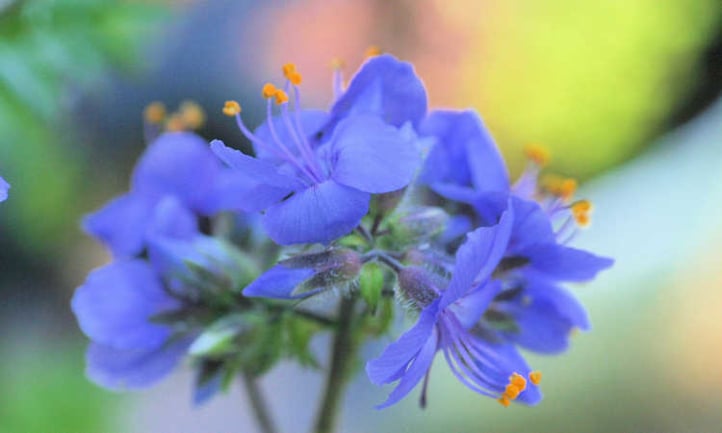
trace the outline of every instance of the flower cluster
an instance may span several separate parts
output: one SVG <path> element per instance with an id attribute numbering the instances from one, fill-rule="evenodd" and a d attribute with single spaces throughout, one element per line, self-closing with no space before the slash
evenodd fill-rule
<path id="1" fill-rule="evenodd" d="M 169 119 L 157 104 L 146 110 L 147 134 L 153 140 L 134 171 L 130 191 L 84 219 L 84 229 L 110 248 L 114 261 L 92 272 L 73 298 L 72 305 L 81 327 L 92 341 L 87 357 L 89 377 L 110 389 L 145 387 L 165 375 L 185 356 L 198 370 L 197 402 L 226 387 L 234 374 L 261 375 L 284 355 L 311 366 L 320 365 L 308 348 L 308 341 L 319 332 L 335 331 L 346 349 L 358 346 L 364 339 L 388 334 L 395 311 L 418 317 L 416 323 L 365 366 L 373 384 L 397 384 L 381 408 L 397 403 L 423 380 L 422 405 L 426 402 L 426 385 L 433 360 L 440 351 L 454 375 L 470 389 L 507 405 L 514 401 L 530 404 L 539 402 L 541 373 L 530 368 L 518 349 L 554 354 L 567 349 L 571 332 L 590 328 L 585 310 L 561 283 L 589 281 L 613 262 L 568 245 L 580 229 L 590 223 L 591 202 L 574 199 L 576 181 L 540 174 L 550 155 L 540 146 L 528 147 L 529 167 L 513 184 L 493 139 L 475 111 L 428 111 L 425 88 L 410 64 L 374 52 L 344 88 L 341 68 L 334 69 L 334 100 L 328 111 L 301 107 L 302 75 L 294 64 L 284 65 L 282 84 L 265 83 L 260 94 L 266 101 L 266 120 L 253 131 L 244 124 L 239 102 L 227 101 L 222 112 L 234 119 L 253 152 L 244 152 L 184 131 L 204 117 L 187 106 Z M 338 302 L 338 314 L 327 307 Z"/>

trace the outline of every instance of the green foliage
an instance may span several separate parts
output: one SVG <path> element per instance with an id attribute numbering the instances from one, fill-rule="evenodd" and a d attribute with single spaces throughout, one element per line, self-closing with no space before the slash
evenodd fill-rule
<path id="1" fill-rule="evenodd" d="M 74 140 L 67 116 L 71 96 L 82 94 L 98 83 L 109 66 L 127 68 L 133 65 L 139 47 L 162 16 L 161 8 L 140 3 L 100 0 L 11 0 L 0 4 L 0 106 L 0 168 L 15 191 L 4 212 L 9 220 L 18 222 L 12 231 L 27 249 L 38 250 L 58 241 L 76 224 L 79 208 L 77 200 L 86 183 L 80 173 L 82 158 L 67 147 Z"/>
<path id="2" fill-rule="evenodd" d="M 108 419 L 112 412 L 111 400 L 107 394 L 87 380 L 78 366 L 82 364 L 82 349 L 75 345 L 62 344 L 52 349 L 46 348 L 36 348 L 21 355 L 17 351 L 13 354 L 7 353 L 0 368 L 0 382 L 2 386 L 2 397 L 0 397 L 0 433 L 50 432 L 59 433 L 92 433 L 109 431 Z"/>

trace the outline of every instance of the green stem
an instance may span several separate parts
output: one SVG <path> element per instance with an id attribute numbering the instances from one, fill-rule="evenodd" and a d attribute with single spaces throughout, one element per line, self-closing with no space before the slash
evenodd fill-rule
<path id="1" fill-rule="evenodd" d="M 322 402 L 317 413 L 314 433 L 333 433 L 345 387 L 355 355 L 356 346 L 353 327 L 354 316 L 353 312 L 356 299 L 353 294 L 340 300 L 338 314 L 338 325 L 334 338 L 329 369 Z"/>
<path id="2" fill-rule="evenodd" d="M 256 421 L 262 433 L 276 433 L 276 429 L 269 412 L 261 391 L 254 376 L 249 373 L 245 372 L 242 375 L 242 380 L 247 395 L 251 404 Z"/>

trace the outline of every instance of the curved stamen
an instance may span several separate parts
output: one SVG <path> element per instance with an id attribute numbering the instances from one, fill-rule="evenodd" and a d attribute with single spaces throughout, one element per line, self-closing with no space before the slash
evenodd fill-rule
<path id="1" fill-rule="evenodd" d="M 267 120 L 270 132 L 274 141 L 280 150 L 286 155 L 285 159 L 293 165 L 304 174 L 310 178 L 313 182 L 321 182 L 320 177 L 315 173 L 299 162 L 298 160 L 290 151 L 280 139 L 274 125 L 272 113 L 272 106 L 273 102 L 270 97 L 267 100 Z"/>
<path id="2" fill-rule="evenodd" d="M 342 96 L 344 92 L 344 81 L 342 67 L 343 69 L 344 64 L 343 60 L 336 58 L 332 60 L 333 76 L 333 92 L 334 102 L 338 100 Z"/>

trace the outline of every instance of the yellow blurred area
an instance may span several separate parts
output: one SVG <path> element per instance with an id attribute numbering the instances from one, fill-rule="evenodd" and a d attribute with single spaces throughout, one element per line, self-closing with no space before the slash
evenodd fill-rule
<path id="1" fill-rule="evenodd" d="M 330 89 L 330 60 L 335 57 L 345 58 L 352 72 L 362 58 L 365 47 L 372 44 L 413 63 L 427 85 L 432 107 L 473 107 L 479 110 L 504 151 L 514 174 L 520 171 L 523 158 L 521 148 L 529 142 L 544 143 L 553 150 L 552 168 L 568 175 L 586 177 L 635 155 L 654 134 L 677 104 L 687 95 L 696 78 L 693 74 L 700 48 L 720 25 L 721 12 L 716 0 L 665 1 L 643 0 L 628 2 L 609 0 L 590 2 L 558 0 L 540 2 L 532 0 L 498 1 L 444 0 L 351 2 L 312 0 L 264 10 L 257 30 L 271 31 L 270 47 L 265 60 L 265 71 L 274 71 L 289 59 L 298 63 L 310 89 Z M 318 103 L 330 100 L 329 92 L 311 99 Z"/>

